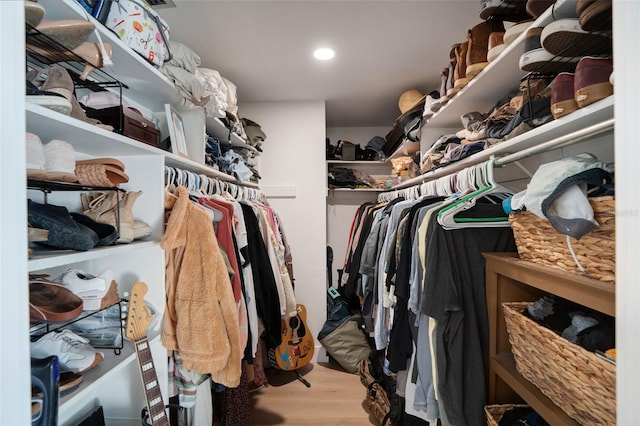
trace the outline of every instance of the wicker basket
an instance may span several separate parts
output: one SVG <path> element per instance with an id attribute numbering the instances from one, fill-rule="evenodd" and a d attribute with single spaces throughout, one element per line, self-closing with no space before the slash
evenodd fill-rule
<path id="1" fill-rule="evenodd" d="M 518 252 L 520 258 L 567 271 L 585 275 L 604 282 L 615 282 L 615 200 L 613 196 L 589 198 L 594 213 L 595 219 L 600 225 L 597 229 L 578 240 L 570 237 L 571 245 L 580 264 L 586 272 L 582 272 L 572 255 L 567 240 L 567 236 L 555 230 L 549 221 L 542 219 L 530 212 L 511 213 L 509 218 L 513 230 Z"/>
<path id="2" fill-rule="evenodd" d="M 522 313 L 531 302 L 503 303 L 508 334 L 516 364 L 517 371 L 571 417 L 578 422 L 585 425 L 614 425 L 616 421 L 616 367 L 593 353 L 559 336 L 551 330 L 541 326 Z"/>
<path id="3" fill-rule="evenodd" d="M 503 404 L 501 405 L 488 405 L 483 408 L 485 412 L 487 420 L 487 426 L 499 426 L 499 423 L 505 413 L 509 410 L 515 408 L 526 407 L 530 407 L 525 404 Z"/>

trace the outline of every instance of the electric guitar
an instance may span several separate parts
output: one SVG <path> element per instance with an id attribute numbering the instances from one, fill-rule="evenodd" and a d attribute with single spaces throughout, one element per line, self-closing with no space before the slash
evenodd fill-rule
<path id="1" fill-rule="evenodd" d="M 145 397 L 148 414 L 148 423 L 153 426 L 169 426 L 170 424 L 165 409 L 165 405 L 159 385 L 147 336 L 146 331 L 152 319 L 151 313 L 144 300 L 144 296 L 147 292 L 148 286 L 142 282 L 136 282 L 131 289 L 128 308 L 128 313 L 125 333 L 128 338 L 134 342 L 137 356 L 139 369 L 145 393 Z"/>
<path id="2" fill-rule="evenodd" d="M 282 320 L 281 330 L 282 342 L 278 347 L 269 350 L 269 357 L 270 361 L 273 366 L 282 370 L 296 370 L 311 362 L 314 352 L 314 339 L 312 334 L 306 324 L 306 308 L 302 305 L 298 304 L 296 307 L 296 315 L 286 319 Z"/>

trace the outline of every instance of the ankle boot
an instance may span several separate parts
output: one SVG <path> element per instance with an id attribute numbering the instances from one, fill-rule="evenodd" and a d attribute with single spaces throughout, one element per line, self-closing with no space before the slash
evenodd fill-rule
<path id="1" fill-rule="evenodd" d="M 502 21 L 486 21 L 477 25 L 468 31 L 467 35 L 468 47 L 466 61 L 466 77 L 471 80 L 489 64 L 487 58 L 489 35 L 493 32 L 505 32 L 504 26 Z"/>
<path id="2" fill-rule="evenodd" d="M 466 60 L 468 48 L 468 42 L 465 42 L 458 45 L 455 50 L 456 62 L 456 66 L 454 70 L 454 89 L 456 93 L 469 83 L 469 80 L 466 75 L 466 69 L 467 67 Z"/>
<path id="3" fill-rule="evenodd" d="M 108 192 L 98 192 L 92 195 L 85 193 L 81 194 L 81 199 L 83 207 L 83 213 L 97 222 L 107 223 L 117 228 L 119 232 L 119 236 L 118 243 L 131 243 L 134 239 L 134 228 L 133 205 L 138 197 L 142 194 L 142 191 L 128 192 L 125 193 L 114 191 Z"/>

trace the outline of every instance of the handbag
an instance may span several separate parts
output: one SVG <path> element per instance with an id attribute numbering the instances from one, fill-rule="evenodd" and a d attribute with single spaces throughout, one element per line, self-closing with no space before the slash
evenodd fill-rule
<path id="1" fill-rule="evenodd" d="M 112 0 L 76 0 L 86 11 L 88 13 L 98 21 L 103 24 L 106 22 L 109 12 Z"/>
<path id="2" fill-rule="evenodd" d="M 153 65 L 159 67 L 165 62 L 171 60 L 171 55 L 169 43 L 169 25 L 142 0 L 112 0 L 105 26 L 115 33 L 123 42 Z"/>

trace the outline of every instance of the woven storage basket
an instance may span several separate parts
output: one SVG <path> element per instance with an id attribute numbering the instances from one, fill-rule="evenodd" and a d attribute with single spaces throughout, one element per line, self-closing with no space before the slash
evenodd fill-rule
<path id="1" fill-rule="evenodd" d="M 568 341 L 551 330 L 539 325 L 522 313 L 531 302 L 502 303 L 504 311 L 507 329 L 518 372 L 571 417 L 578 422 L 585 425 L 614 425 L 616 421 L 616 367 L 581 347 Z"/>
<path id="2" fill-rule="evenodd" d="M 567 240 L 567 236 L 555 230 L 549 221 L 541 218 L 530 212 L 511 213 L 509 217 L 513 231 L 519 257 L 526 260 L 571 272 L 583 274 L 572 256 Z M 615 200 L 613 196 L 589 198 L 594 213 L 595 219 L 599 224 L 598 228 L 580 239 L 570 238 L 571 244 L 579 262 L 585 270 L 587 276 L 605 282 L 615 282 Z"/>
<path id="3" fill-rule="evenodd" d="M 483 408 L 485 412 L 487 420 L 487 426 L 499 426 L 499 423 L 505 413 L 509 410 L 514 408 L 525 407 L 529 406 L 525 404 L 503 404 L 501 405 L 488 405 Z"/>

